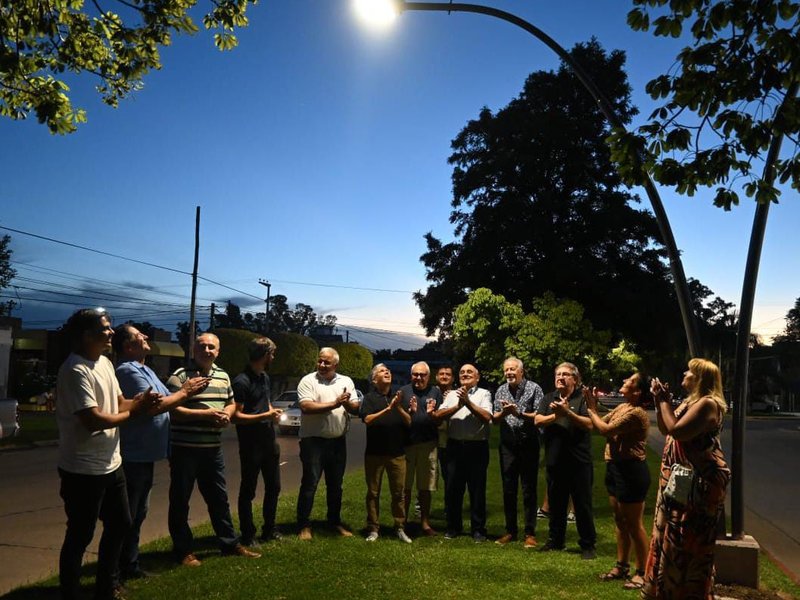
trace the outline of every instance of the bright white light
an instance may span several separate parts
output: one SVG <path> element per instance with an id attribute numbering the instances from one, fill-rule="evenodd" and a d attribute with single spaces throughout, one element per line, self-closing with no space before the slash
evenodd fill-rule
<path id="1" fill-rule="evenodd" d="M 398 15 L 398 6 L 396 0 L 353 0 L 353 6 L 359 18 L 369 25 L 383 27 L 390 25 L 395 20 Z"/>

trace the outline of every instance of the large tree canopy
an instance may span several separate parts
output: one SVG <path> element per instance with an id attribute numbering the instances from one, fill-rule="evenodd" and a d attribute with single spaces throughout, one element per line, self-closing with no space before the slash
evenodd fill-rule
<path id="1" fill-rule="evenodd" d="M 13 251 L 10 247 L 10 243 L 11 239 L 9 235 L 5 235 L 0 238 L 0 293 L 9 286 L 12 280 L 16 275 L 16 271 L 11 265 L 11 258 Z M 16 303 L 9 299 L 0 301 L 0 316 L 9 315 Z"/>
<path id="2" fill-rule="evenodd" d="M 455 226 L 456 241 L 445 244 L 430 233 L 426 236 L 428 250 L 422 257 L 430 284 L 425 292 L 415 294 L 427 333 L 448 332 L 455 307 L 465 301 L 469 291 L 485 286 L 530 310 L 533 299 L 547 292 L 580 302 L 593 325 L 636 341 L 665 343 L 681 329 L 653 215 L 634 206 L 639 200 L 623 189 L 605 141 L 610 128 L 592 99 L 569 69 L 563 66 L 556 72 L 538 71 L 529 76 L 520 95 L 495 114 L 485 107 L 477 119 L 469 122 L 452 143 L 453 193 L 451 221 Z M 570 53 L 591 73 L 624 122 L 629 122 L 636 111 L 631 104 L 622 51 L 605 52 L 596 41 L 575 46 Z"/>
<path id="3" fill-rule="evenodd" d="M 24 119 L 31 112 L 54 133 L 69 133 L 86 120 L 85 110 L 72 106 L 64 73 L 69 72 L 94 76 L 103 101 L 112 106 L 143 85 L 143 78 L 151 69 L 160 69 L 160 48 L 170 44 L 172 33 L 195 33 L 198 28 L 188 13 L 198 0 L 92 0 L 88 5 L 82 0 L 3 0 L 0 4 L 0 115 L 14 119 Z M 246 8 L 258 0 L 212 0 L 209 11 L 203 18 L 203 27 L 215 31 L 214 40 L 218 49 L 227 50 L 237 46 L 233 30 L 247 25 Z"/>
<path id="4" fill-rule="evenodd" d="M 786 323 L 784 331 L 775 337 L 774 342 L 800 342 L 800 297 L 795 302 L 794 307 L 787 312 L 786 317 Z"/>
<path id="5" fill-rule="evenodd" d="M 692 195 L 701 185 L 716 188 L 715 205 L 729 209 L 740 200 L 736 190 L 742 185 L 746 195 L 760 202 L 778 201 L 778 185 L 788 183 L 796 190 L 800 189 L 800 102 L 797 97 L 800 74 L 800 3 L 783 0 L 632 0 L 635 7 L 628 15 L 628 22 L 634 29 L 646 31 L 652 28 L 655 35 L 678 37 L 687 32 L 692 43 L 682 50 L 670 71 L 650 81 L 646 89 L 652 98 L 664 101 L 649 117 L 649 122 L 632 133 L 618 131 L 612 136 L 615 157 L 629 181 L 638 182 L 642 165 L 662 184 L 676 187 L 677 192 Z M 775 160 L 774 173 L 762 176 L 763 162 L 771 145 L 785 137 L 792 145 Z"/>

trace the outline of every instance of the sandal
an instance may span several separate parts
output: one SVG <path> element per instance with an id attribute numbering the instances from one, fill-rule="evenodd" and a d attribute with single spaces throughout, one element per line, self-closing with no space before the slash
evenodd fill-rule
<path id="1" fill-rule="evenodd" d="M 630 566 L 628 562 L 617 561 L 614 567 L 608 572 L 603 574 L 599 577 L 601 581 L 609 581 L 627 579 L 629 574 Z"/>
<path id="2" fill-rule="evenodd" d="M 623 585 L 623 589 L 630 590 L 638 590 L 643 588 L 644 582 L 644 576 L 645 572 L 642 570 L 636 570 L 633 576 Z M 637 581 L 634 579 L 638 577 L 640 579 Z"/>

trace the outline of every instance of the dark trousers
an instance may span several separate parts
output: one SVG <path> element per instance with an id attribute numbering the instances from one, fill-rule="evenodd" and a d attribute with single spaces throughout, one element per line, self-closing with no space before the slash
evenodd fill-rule
<path id="1" fill-rule="evenodd" d="M 140 570 L 139 559 L 139 544 L 141 527 L 148 513 L 150 494 L 153 484 L 154 462 L 131 462 L 123 461 L 123 470 L 125 474 L 127 495 L 131 514 L 132 524 L 124 540 L 119 565 L 123 576 Z"/>
<path id="2" fill-rule="evenodd" d="M 297 521 L 300 528 L 309 527 L 314 498 L 319 481 L 324 473 L 326 486 L 327 502 L 327 520 L 330 525 L 337 525 L 341 524 L 342 483 L 346 465 L 346 440 L 344 435 L 337 438 L 307 437 L 300 440 L 300 456 L 303 470 L 297 505 Z"/>
<path id="3" fill-rule="evenodd" d="M 503 493 L 503 501 L 506 532 L 515 535 L 518 531 L 517 519 L 518 509 L 518 489 L 521 482 L 524 517 L 524 535 L 536 535 L 536 516 L 538 505 L 538 474 L 540 449 L 538 438 L 533 438 L 517 442 L 501 442 L 499 449 L 499 455 Z"/>
<path id="4" fill-rule="evenodd" d="M 73 600 L 80 596 L 80 574 L 83 555 L 93 537 L 97 520 L 103 521 L 103 531 L 99 546 L 96 579 L 96 598 L 110 598 L 114 589 L 118 584 L 118 565 L 123 539 L 131 523 L 123 469 L 119 468 L 108 475 L 88 475 L 72 473 L 59 469 L 61 481 L 60 490 L 67 519 L 66 532 L 59 559 L 59 584 L 62 600 Z"/>
<path id="5" fill-rule="evenodd" d="M 242 538 L 249 541 L 255 537 L 256 529 L 253 518 L 252 503 L 255 497 L 259 474 L 263 479 L 265 488 L 262 509 L 263 522 L 262 535 L 267 538 L 274 530 L 278 499 L 281 489 L 280 466 L 280 446 L 267 431 L 263 437 L 243 436 L 239 437 L 239 454 L 241 469 L 241 479 L 238 497 L 238 509 Z"/>
<path id="6" fill-rule="evenodd" d="M 486 533 L 486 494 L 487 472 L 489 461 L 489 448 L 488 441 L 463 441 L 449 438 L 447 449 L 446 507 L 447 513 L 447 528 L 449 532 L 458 533 L 463 529 L 462 512 L 465 489 L 469 492 L 470 506 L 471 533 Z"/>
<path id="7" fill-rule="evenodd" d="M 196 482 L 206 504 L 213 528 L 222 550 L 235 546 L 238 542 L 233 525 L 229 506 L 224 473 L 224 461 L 221 447 L 203 448 L 190 448 L 173 446 L 171 451 L 168 526 L 173 545 L 175 556 L 179 559 L 192 552 L 193 535 L 188 523 L 189 502 Z"/>
<path id="8" fill-rule="evenodd" d="M 558 546 L 563 546 L 565 542 L 567 512 L 569 496 L 572 496 L 577 528 L 579 536 L 579 544 L 582 549 L 593 548 L 596 542 L 596 533 L 593 518 L 592 500 L 593 468 L 592 463 L 581 463 L 573 461 L 565 461 L 554 466 L 547 466 L 548 497 L 550 510 L 549 525 L 549 541 Z"/>

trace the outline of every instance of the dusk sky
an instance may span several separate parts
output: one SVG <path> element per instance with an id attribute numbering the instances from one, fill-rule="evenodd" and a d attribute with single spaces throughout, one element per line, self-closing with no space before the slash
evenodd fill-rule
<path id="1" fill-rule="evenodd" d="M 88 75 L 72 83 L 73 102 L 87 110 L 89 122 L 69 136 L 53 136 L 32 117 L 23 123 L 0 119 L 4 156 L 0 168 L 1 226 L 185 272 L 192 270 L 195 206 L 201 206 L 200 275 L 238 291 L 201 280 L 197 298 L 207 325 L 208 305 L 232 300 L 248 311 L 263 311 L 265 291 L 258 279 L 270 280 L 273 292 L 337 316 L 342 329 L 371 349 L 421 346 L 420 315 L 410 293 L 426 287 L 421 257 L 426 231 L 450 241 L 451 168 L 447 163 L 452 138 L 485 106 L 497 111 L 518 94 L 530 72 L 559 66 L 552 52 L 524 31 L 482 15 L 407 12 L 383 31 L 368 30 L 353 14 L 350 0 L 265 0 L 248 10 L 250 26 L 238 32 L 239 48 L 223 54 L 215 49 L 209 33 L 178 37 L 162 54 L 163 69 L 146 77 L 144 88 L 112 110 L 101 102 Z M 30 328 L 58 326 L 79 305 L 106 305 L 117 320 L 147 320 L 173 331 L 175 321 L 188 320 L 189 275 L 135 263 L 0 229 L 11 235 L 17 288 L 3 294 L 22 299 L 14 313 Z M 634 101 L 645 118 L 655 105 L 644 93 L 645 83 L 671 66 L 680 43 L 629 30 L 625 20 L 631 3 L 590 0 L 559 2 L 493 0 L 491 4 L 533 22 L 567 48 L 594 35 L 605 48 L 626 50 Z M 687 273 L 737 305 L 755 204 L 747 198 L 730 212 L 713 207 L 709 193 L 685 198 L 661 189 Z M 771 211 L 762 260 L 753 326 L 756 332 L 772 336 L 784 328 L 784 317 L 800 293 L 800 217 L 796 193 L 787 190 Z M 120 296 L 90 295 L 91 288 Z M 130 298 L 147 301 L 132 307 Z"/>

